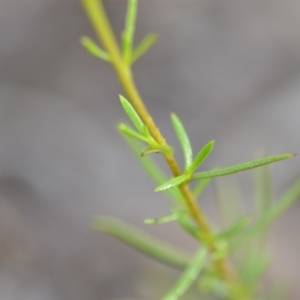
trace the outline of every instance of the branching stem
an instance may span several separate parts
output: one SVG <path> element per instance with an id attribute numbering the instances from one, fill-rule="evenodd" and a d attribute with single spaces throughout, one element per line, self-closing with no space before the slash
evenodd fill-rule
<path id="1" fill-rule="evenodd" d="M 110 57 L 110 62 L 116 73 L 121 85 L 126 93 L 129 100 L 141 119 L 148 128 L 152 136 L 156 142 L 163 146 L 168 146 L 167 142 L 156 125 L 146 107 L 136 87 L 132 74 L 130 66 L 125 62 L 105 11 L 102 0 L 81 0 L 83 6 L 95 31 L 98 38 L 102 44 L 103 48 L 106 50 Z M 189 187 L 185 182 L 178 187 L 185 201 L 186 206 L 191 216 L 195 221 L 205 237 L 205 243 L 212 253 L 216 251 L 216 247 L 213 241 L 213 233 L 202 210 L 198 205 Z M 230 285 L 235 296 L 231 299 L 242 299 L 237 297 L 241 288 L 236 277 L 235 273 L 226 259 L 215 260 L 215 266 L 219 273 Z M 182 174 L 176 159 L 172 153 L 162 154 L 174 177 L 180 176 Z"/>

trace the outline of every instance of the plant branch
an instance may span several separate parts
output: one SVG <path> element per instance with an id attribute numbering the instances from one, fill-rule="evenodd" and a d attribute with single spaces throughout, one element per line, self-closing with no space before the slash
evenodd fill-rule
<path id="1" fill-rule="evenodd" d="M 136 87 L 130 67 L 123 57 L 108 19 L 103 6 L 102 0 L 81 0 L 81 1 L 99 40 L 100 40 L 104 49 L 109 55 L 111 64 L 114 69 L 119 80 L 129 100 L 141 119 L 148 129 L 155 141 L 162 146 L 170 147 L 169 146 L 156 125 L 146 107 Z M 213 233 L 204 214 L 198 205 L 189 187 L 186 183 L 179 184 L 179 189 L 182 195 L 189 213 L 197 224 L 205 239 L 206 246 L 213 252 L 217 250 L 213 240 Z M 215 266 L 221 276 L 237 290 L 238 283 L 234 272 L 225 259 L 215 260 Z M 162 153 L 162 154 L 174 177 L 178 177 L 182 174 L 174 155 L 171 153 Z"/>

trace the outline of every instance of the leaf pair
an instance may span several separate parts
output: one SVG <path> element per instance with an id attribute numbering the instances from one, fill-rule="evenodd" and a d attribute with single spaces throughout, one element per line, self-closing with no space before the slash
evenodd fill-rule
<path id="1" fill-rule="evenodd" d="M 137 11 L 137 0 L 128 0 L 128 5 L 126 19 L 125 23 L 125 27 L 122 33 L 122 53 L 123 59 L 126 65 L 130 66 L 148 51 L 151 47 L 158 39 L 158 35 L 154 33 L 150 33 L 142 40 L 138 46 L 134 50 L 133 44 L 135 28 L 136 19 Z M 88 52 L 94 56 L 107 62 L 111 61 L 110 55 L 93 41 L 93 40 L 86 36 L 83 36 L 80 41 L 82 45 Z"/>
<path id="2" fill-rule="evenodd" d="M 289 153 L 287 154 L 277 155 L 264 158 L 243 163 L 228 167 L 222 168 L 216 168 L 209 171 L 202 172 L 198 173 L 194 173 L 199 166 L 201 166 L 210 154 L 214 146 L 214 141 L 207 143 L 199 152 L 196 156 L 194 160 L 192 159 L 193 155 L 190 141 L 183 125 L 179 118 L 175 114 L 171 114 L 171 118 L 173 126 L 179 141 L 183 152 L 185 163 L 185 170 L 182 175 L 171 179 L 156 188 L 155 191 L 157 192 L 165 190 L 189 181 L 201 179 L 209 179 L 217 177 L 224 176 L 247 170 L 252 169 L 269 164 L 289 158 L 294 157 L 294 154 Z"/>
<path id="3" fill-rule="evenodd" d="M 147 143 L 150 146 L 146 148 L 141 152 L 141 157 L 154 152 L 158 152 L 167 153 L 173 150 L 169 147 L 161 145 L 154 140 L 145 124 L 144 124 L 135 110 L 132 106 L 127 99 L 120 95 L 120 102 L 123 109 L 126 114 L 131 122 L 133 124 L 137 131 L 132 129 L 123 123 L 119 124 L 118 129 L 124 134 L 128 136 Z"/>
<path id="4" fill-rule="evenodd" d="M 190 140 L 182 123 L 178 116 L 172 112 L 171 119 L 173 127 L 178 139 L 183 153 L 185 164 L 185 169 L 183 174 L 170 180 L 159 186 L 155 190 L 156 192 L 165 190 L 191 180 L 196 169 L 200 167 L 204 162 L 210 154 L 213 149 L 214 145 L 214 141 L 211 141 L 204 146 L 198 153 L 193 160 L 193 153 L 191 145 Z"/>
<path id="5" fill-rule="evenodd" d="M 138 59 L 148 51 L 152 45 L 156 42 L 158 37 L 157 34 L 151 33 L 147 35 L 135 49 L 134 48 L 133 44 L 135 28 L 136 19 L 137 11 L 137 0 L 128 0 L 128 5 L 124 30 L 122 34 L 122 42 L 123 58 L 126 64 L 130 66 Z"/>

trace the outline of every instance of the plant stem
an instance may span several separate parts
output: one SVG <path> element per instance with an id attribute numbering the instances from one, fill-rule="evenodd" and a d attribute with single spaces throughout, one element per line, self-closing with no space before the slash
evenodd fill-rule
<path id="1" fill-rule="evenodd" d="M 148 128 L 155 141 L 163 146 L 169 146 L 160 132 L 159 128 L 157 127 L 143 102 L 135 85 L 130 67 L 126 65 L 123 59 L 117 42 L 108 20 L 101 0 L 81 0 L 97 35 L 106 50 L 110 55 L 112 65 L 123 88 L 127 95 L 129 101 L 138 113 L 140 118 Z M 201 229 L 207 236 L 211 236 L 211 232 L 206 219 L 200 208 L 198 207 L 194 198 L 187 184 L 184 183 L 179 186 L 179 188 L 185 200 L 191 214 L 191 215 L 198 224 Z M 173 153 L 163 154 L 163 155 L 174 177 L 181 176 L 181 171 L 175 158 Z"/>
<path id="2" fill-rule="evenodd" d="M 83 6 L 95 31 L 97 36 L 110 57 L 110 62 L 116 73 L 121 85 L 126 93 L 129 100 L 141 119 L 148 128 L 152 136 L 156 142 L 163 146 L 169 146 L 156 125 L 148 111 L 136 87 L 132 74 L 130 66 L 124 60 L 107 16 L 103 5 L 102 0 L 81 0 Z M 216 252 L 216 247 L 213 241 L 213 233 L 202 210 L 198 205 L 187 183 L 183 183 L 178 187 L 185 201 L 186 206 L 192 218 L 194 219 L 205 238 L 204 242 L 211 252 Z M 234 271 L 226 259 L 215 260 L 215 266 L 219 273 L 232 287 L 236 291 L 241 289 L 238 282 Z M 174 177 L 181 176 L 181 171 L 175 158 L 172 153 L 164 153 L 162 154 L 170 169 Z M 234 297 L 233 299 L 243 299 Z"/>

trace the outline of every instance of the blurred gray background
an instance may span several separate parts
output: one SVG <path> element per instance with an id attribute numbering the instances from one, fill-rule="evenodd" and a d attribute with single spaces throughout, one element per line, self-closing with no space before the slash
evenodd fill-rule
<path id="1" fill-rule="evenodd" d="M 97 214 L 119 217 L 141 227 L 143 218 L 160 216 L 168 212 L 169 204 L 164 197 L 153 193 L 154 186 L 143 173 L 140 167 L 115 130 L 116 124 L 125 118 L 119 106 L 117 95 L 122 92 L 109 66 L 88 55 L 79 44 L 78 39 L 82 34 L 94 36 L 77 0 L 0 0 L 0 285 L 0 297 L 4 300 L 106 300 L 147 295 L 141 278 L 151 271 L 176 276 L 169 269 L 161 267 L 110 238 L 93 232 L 88 227 L 92 217 Z M 137 36 L 137 42 L 149 31 L 159 32 L 160 39 L 151 51 L 135 65 L 134 72 L 139 89 L 155 119 L 172 145 L 177 145 L 169 120 L 169 112 L 174 111 L 182 118 L 192 139 L 194 148 L 198 149 L 211 139 L 216 139 L 215 151 L 205 167 L 224 166 L 252 159 L 263 153 L 274 154 L 290 151 L 300 153 L 299 127 L 300 123 L 300 2 L 291 0 L 140 0 Z M 300 208 L 299 203 L 280 220 L 272 235 L 271 248 L 274 261 L 272 276 L 277 280 L 290 281 L 293 291 L 291 299 L 300 299 L 299 225 Z M 299 176 L 299 158 L 273 166 L 275 191 L 278 196 Z M 153 234 L 191 251 L 196 245 L 175 226 L 145 228 Z M 121 31 L 125 8 L 125 0 L 107 0 L 105 3 L 117 33 Z M 244 200 L 251 201 L 252 178 L 249 174 L 238 177 L 244 189 Z M 209 215 L 213 215 L 209 193 L 200 202 Z"/>

